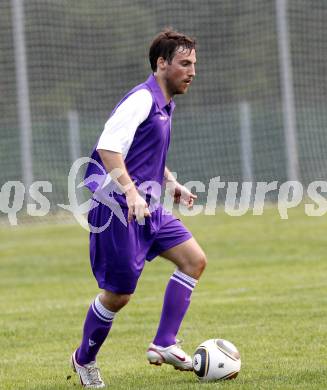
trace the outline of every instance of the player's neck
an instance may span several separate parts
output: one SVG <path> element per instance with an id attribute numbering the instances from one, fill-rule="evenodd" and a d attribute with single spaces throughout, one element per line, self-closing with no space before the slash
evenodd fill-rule
<path id="1" fill-rule="evenodd" d="M 165 98 L 167 103 L 169 103 L 171 100 L 173 96 L 174 95 L 170 93 L 166 84 L 164 80 L 156 73 L 154 73 L 154 77 L 156 78 L 157 83 L 158 83 Z"/>

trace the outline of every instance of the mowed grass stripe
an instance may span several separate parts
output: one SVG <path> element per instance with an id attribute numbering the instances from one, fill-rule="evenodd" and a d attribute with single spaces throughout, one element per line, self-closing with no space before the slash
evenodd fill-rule
<path id="1" fill-rule="evenodd" d="M 217 384 L 199 384 L 194 374 L 177 372 L 170 367 L 153 367 L 146 363 L 145 350 L 155 332 L 159 318 L 164 290 L 168 279 L 175 268 L 160 258 L 146 265 L 135 294 L 128 306 L 117 315 L 112 331 L 98 358 L 104 379 L 112 389 L 197 389 L 304 389 L 327 389 L 326 357 L 327 311 L 327 242 L 325 238 L 327 218 L 310 218 L 303 214 L 303 207 L 291 212 L 289 220 L 281 220 L 275 208 L 266 210 L 263 216 L 230 217 L 220 212 L 214 217 L 203 216 L 184 218 L 184 222 L 192 231 L 208 255 L 209 264 L 204 275 L 194 292 L 191 305 L 179 334 L 184 341 L 185 350 L 191 353 L 205 339 L 216 337 L 229 339 L 239 348 L 242 358 L 242 370 L 236 380 Z M 79 344 L 84 317 L 90 302 L 97 293 L 97 287 L 90 270 L 88 256 L 88 233 L 75 225 L 32 225 L 16 229 L 0 228 L 0 262 L 1 272 L 0 295 L 0 344 L 2 352 L 0 363 L 0 389 L 77 389 L 77 378 L 65 379 L 71 372 L 68 365 L 70 353 Z"/>

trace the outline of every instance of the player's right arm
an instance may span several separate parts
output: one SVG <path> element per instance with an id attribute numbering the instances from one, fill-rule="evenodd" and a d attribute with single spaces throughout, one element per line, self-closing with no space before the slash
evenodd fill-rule
<path id="1" fill-rule="evenodd" d="M 130 176 L 125 165 L 124 160 L 133 141 L 137 128 L 149 115 L 153 102 L 151 93 L 147 89 L 142 89 L 135 92 L 131 95 L 122 103 L 119 106 L 107 122 L 98 142 L 97 149 L 106 170 L 119 186 L 125 194 L 128 207 L 128 220 L 131 221 L 134 214 L 138 222 L 142 221 L 144 217 L 149 216 L 150 214 L 146 201 L 141 197 Z"/>
<path id="2" fill-rule="evenodd" d="M 116 181 L 120 188 L 125 194 L 128 208 L 128 222 L 130 222 L 134 215 L 138 221 L 142 221 L 144 217 L 151 216 L 146 201 L 141 197 L 128 173 L 121 153 L 114 152 L 109 150 L 97 149 L 106 170 L 110 175 L 114 170 L 115 174 L 111 174 L 112 179 Z"/>

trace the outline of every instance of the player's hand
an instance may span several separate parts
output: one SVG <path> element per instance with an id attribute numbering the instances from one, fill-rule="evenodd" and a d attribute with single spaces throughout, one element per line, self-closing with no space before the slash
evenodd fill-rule
<path id="1" fill-rule="evenodd" d="M 180 204 L 178 203 L 180 203 L 184 205 L 189 209 L 193 207 L 194 202 L 195 198 L 196 200 L 198 196 L 192 193 L 184 186 L 183 186 L 176 182 L 175 187 L 174 185 L 172 196 L 173 194 L 174 199 L 174 203 Z"/>
<path id="2" fill-rule="evenodd" d="M 150 216 L 150 212 L 148 208 L 148 206 L 145 200 L 143 199 L 135 188 L 132 188 L 126 192 L 126 198 L 128 209 L 128 222 L 131 222 L 135 216 L 138 223 L 142 225 L 144 224 L 144 218 Z"/>

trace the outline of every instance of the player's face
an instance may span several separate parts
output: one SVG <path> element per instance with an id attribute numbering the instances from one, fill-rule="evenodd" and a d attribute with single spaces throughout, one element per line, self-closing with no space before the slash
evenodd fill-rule
<path id="1" fill-rule="evenodd" d="M 183 48 L 179 48 L 173 58 L 170 64 L 166 62 L 165 77 L 166 84 L 169 94 L 172 96 L 176 94 L 182 94 L 186 93 L 192 81 L 195 76 L 195 72 L 196 54 L 194 49 L 190 50 L 192 51 Z"/>

